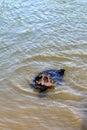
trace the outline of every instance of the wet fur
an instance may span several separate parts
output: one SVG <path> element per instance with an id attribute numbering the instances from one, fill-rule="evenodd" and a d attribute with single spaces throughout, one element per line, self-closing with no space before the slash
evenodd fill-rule
<path id="1" fill-rule="evenodd" d="M 61 70 L 47 70 L 40 73 L 36 76 L 31 85 L 32 85 L 32 87 L 40 91 L 41 92 L 48 90 L 47 89 L 52 87 L 53 85 L 54 87 L 55 82 L 59 82 L 62 81 L 63 75 L 64 77 L 64 71 L 66 70 L 63 69 L 59 69 Z"/>

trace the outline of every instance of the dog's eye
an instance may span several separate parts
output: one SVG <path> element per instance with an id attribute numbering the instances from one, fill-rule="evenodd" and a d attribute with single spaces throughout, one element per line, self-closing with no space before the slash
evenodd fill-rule
<path id="1" fill-rule="evenodd" d="M 39 79 L 43 78 L 41 77 L 43 76 L 39 76 Z"/>

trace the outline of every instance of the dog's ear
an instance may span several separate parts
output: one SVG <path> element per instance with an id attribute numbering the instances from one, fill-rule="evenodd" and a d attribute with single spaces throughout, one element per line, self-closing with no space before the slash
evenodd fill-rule
<path id="1" fill-rule="evenodd" d="M 61 70 L 57 70 L 56 73 L 62 75 L 64 75 L 65 69 L 59 69 Z"/>

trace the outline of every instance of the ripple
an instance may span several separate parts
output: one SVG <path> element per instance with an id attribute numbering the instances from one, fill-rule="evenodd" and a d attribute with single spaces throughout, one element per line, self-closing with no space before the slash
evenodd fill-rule
<path id="1" fill-rule="evenodd" d="M 0 115 L 1 129 L 24 129 L 28 130 L 29 128 L 34 130 L 38 129 L 45 130 L 43 129 L 49 130 L 57 128 L 61 130 L 69 130 L 86 129 L 86 125 L 87 93 L 87 57 L 87 50 L 86 52 L 87 44 L 87 16 L 86 14 L 87 10 L 86 6 L 87 0 L 80 1 L 80 0 L 74 1 L 76 0 L 70 1 L 72 0 L 65 1 L 53 0 L 49 1 L 43 0 L 36 0 L 36 2 L 24 0 L 12 1 L 11 0 L 7 1 L 7 0 L 3 1 L 1 0 L 0 3 L 0 50 L 0 99 Z M 32 89 L 29 84 L 32 80 L 40 71 L 48 69 L 59 69 L 63 67 L 66 71 L 63 81 L 63 84 L 56 86 L 55 85 L 55 89 L 48 90 L 46 93 L 40 94 Z"/>
<path id="2" fill-rule="evenodd" d="M 9 80 L 8 84 L 10 86 L 10 88 L 12 88 L 12 91 L 14 91 L 12 93 L 14 92 L 15 94 L 17 94 L 17 95 L 24 95 L 25 96 L 31 97 L 34 98 L 36 96 L 36 93 L 32 89 L 30 89 L 30 87 L 29 87 L 28 82 L 20 82 L 19 79 L 15 79 L 15 80 Z M 15 80 L 16 80 L 16 81 Z M 18 81 L 17 81 L 18 80 Z M 19 81 L 19 82 L 18 81 Z M 16 93 L 15 92 L 16 92 Z"/>

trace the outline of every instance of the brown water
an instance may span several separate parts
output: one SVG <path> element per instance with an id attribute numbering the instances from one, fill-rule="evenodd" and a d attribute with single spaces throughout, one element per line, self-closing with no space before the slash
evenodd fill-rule
<path id="1" fill-rule="evenodd" d="M 87 130 L 87 1 L 85 0 L 38 0 L 32 1 L 34 0 L 0 0 L 0 130 Z M 40 98 L 37 92 L 33 91 L 29 86 L 28 81 L 31 82 L 34 76 L 40 72 L 46 69 L 59 69 L 63 67 L 66 71 L 64 78 L 63 84 L 57 87 L 53 90 L 49 90 L 46 95 Z"/>

